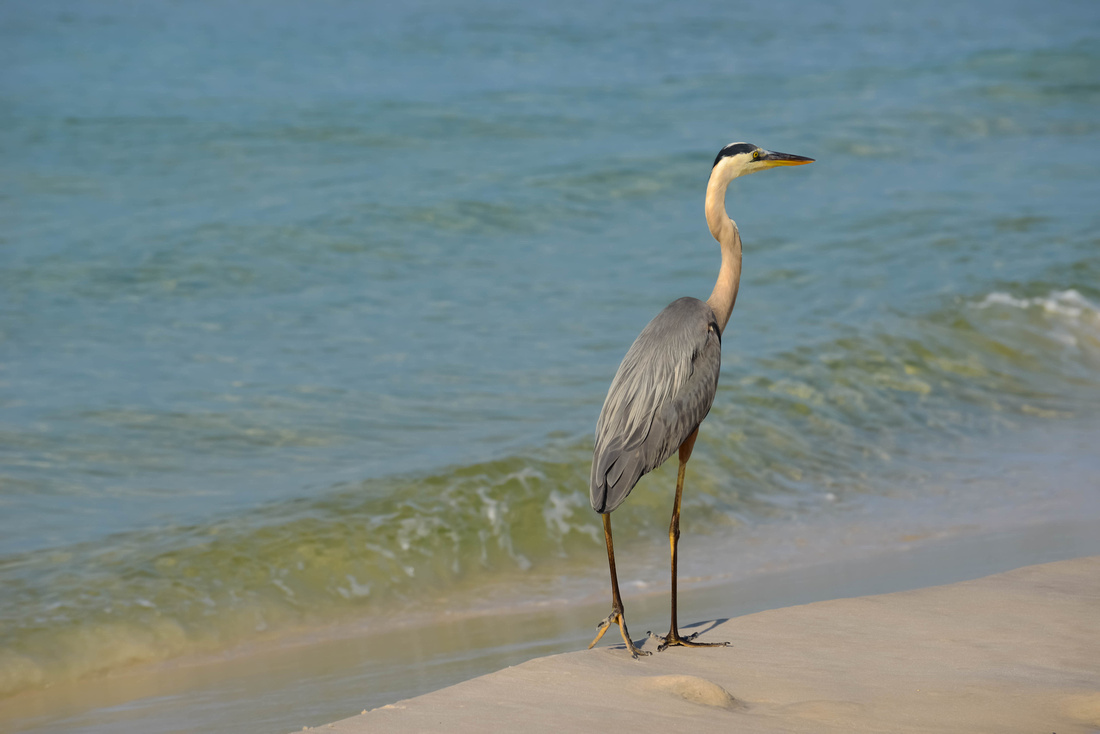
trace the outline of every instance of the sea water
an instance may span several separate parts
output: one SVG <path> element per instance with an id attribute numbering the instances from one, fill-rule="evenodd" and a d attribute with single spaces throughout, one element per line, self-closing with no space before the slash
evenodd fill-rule
<path id="1" fill-rule="evenodd" d="M 636 334 L 671 299 L 709 294 L 720 259 L 701 212 L 708 173 L 717 149 L 739 139 L 818 161 L 733 182 L 727 203 L 746 244 L 740 299 L 723 339 L 722 381 L 690 465 L 682 519 L 704 577 L 727 575 L 744 554 L 716 552 L 741 538 L 804 536 L 819 553 L 845 546 L 853 518 L 906 538 L 906 528 L 986 527 L 1039 509 L 1064 518 L 1095 510 L 1100 341 L 1100 12 L 1092 2 L 582 3 L 128 2 L 9 1 L 0 10 L 0 688 L 9 703 L 190 656 L 220 655 L 352 624 L 380 630 L 412 616 L 489 610 L 607 593 L 602 529 L 586 498 L 593 427 L 613 372 Z M 635 585 L 666 583 L 663 556 L 674 474 L 666 467 L 643 480 L 614 518 L 623 560 Z M 415 685 L 331 702 L 330 719 L 449 681 L 429 675 Z M 764 544 L 751 568 L 789 560 L 790 546 Z M 325 698 L 321 685 L 290 678 L 303 702 Z M 274 729 L 311 724 L 292 705 Z M 42 717 L 35 726 L 95 729 Z M 177 710 L 204 710 L 184 697 Z"/>

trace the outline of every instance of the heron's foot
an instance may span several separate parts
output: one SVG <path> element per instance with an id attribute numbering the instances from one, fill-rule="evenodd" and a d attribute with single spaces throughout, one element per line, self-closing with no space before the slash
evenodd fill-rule
<path id="1" fill-rule="evenodd" d="M 647 656 L 652 654 L 651 652 L 642 650 L 636 646 L 631 639 L 625 623 L 625 618 L 622 612 L 613 610 L 598 626 L 598 632 L 595 638 L 588 647 L 588 650 L 595 646 L 612 624 L 617 623 L 619 627 L 624 641 L 633 658 L 636 659 L 640 656 Z"/>
<path id="2" fill-rule="evenodd" d="M 686 636 L 681 636 L 677 629 L 672 629 L 666 636 L 662 637 L 650 633 L 651 636 L 657 639 L 658 643 L 657 651 L 661 652 L 672 646 L 699 647 L 727 647 L 732 644 L 728 642 L 695 642 L 694 640 L 700 633 L 697 632 Z"/>

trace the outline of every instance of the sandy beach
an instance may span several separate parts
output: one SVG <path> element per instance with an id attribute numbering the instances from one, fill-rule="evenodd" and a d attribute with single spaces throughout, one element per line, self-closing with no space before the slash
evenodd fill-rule
<path id="1" fill-rule="evenodd" d="M 731 641 L 731 648 L 672 650 L 634 661 L 620 644 L 540 658 L 434 692 L 382 707 L 317 729 L 338 732 L 630 731 L 879 732 L 1089 732 L 1100 727 L 1100 555 L 1021 568 L 971 581 L 898 593 L 828 601 L 690 624 L 703 641 Z M 648 639 L 643 648 L 653 650 L 656 642 Z"/>

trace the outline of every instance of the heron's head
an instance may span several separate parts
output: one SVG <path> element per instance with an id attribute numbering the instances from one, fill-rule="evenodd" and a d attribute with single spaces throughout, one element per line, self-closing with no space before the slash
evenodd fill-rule
<path id="1" fill-rule="evenodd" d="M 712 170 L 712 177 L 717 175 L 728 181 L 734 178 L 770 168 L 781 166 L 803 165 L 815 161 L 811 158 L 766 150 L 750 143 L 736 142 L 725 146 L 717 155 Z"/>

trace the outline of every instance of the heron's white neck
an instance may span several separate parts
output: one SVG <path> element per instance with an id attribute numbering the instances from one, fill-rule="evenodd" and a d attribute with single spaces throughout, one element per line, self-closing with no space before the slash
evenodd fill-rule
<path id="1" fill-rule="evenodd" d="M 713 290 L 707 302 L 716 315 L 720 332 L 724 332 L 734 306 L 738 291 L 742 264 L 742 244 L 736 224 L 728 217 L 725 207 L 725 197 L 728 185 L 732 177 L 720 174 L 712 176 L 708 184 L 705 202 L 705 214 L 710 231 L 721 247 L 722 258 L 719 274 Z"/>

